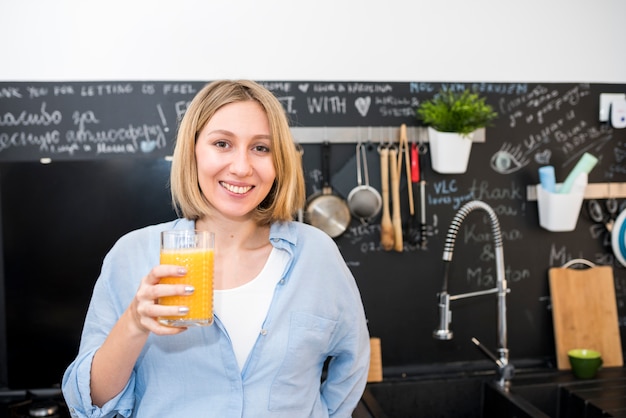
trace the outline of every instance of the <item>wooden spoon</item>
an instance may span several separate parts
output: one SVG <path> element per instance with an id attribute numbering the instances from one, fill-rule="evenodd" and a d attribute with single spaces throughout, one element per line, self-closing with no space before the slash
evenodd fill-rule
<path id="1" fill-rule="evenodd" d="M 388 181 L 389 167 L 389 150 L 385 147 L 381 147 L 379 150 L 380 157 L 381 181 L 381 186 L 383 205 L 381 221 L 381 238 L 380 242 L 383 250 L 390 251 L 394 245 L 394 232 L 390 214 L 389 203 L 389 185 Z"/>
<path id="2" fill-rule="evenodd" d="M 392 222 L 394 234 L 394 251 L 403 252 L 403 240 L 402 225 L 400 205 L 400 190 L 399 173 L 397 159 L 399 154 L 396 148 L 391 148 L 389 152 L 390 160 L 392 204 L 393 208 Z"/>

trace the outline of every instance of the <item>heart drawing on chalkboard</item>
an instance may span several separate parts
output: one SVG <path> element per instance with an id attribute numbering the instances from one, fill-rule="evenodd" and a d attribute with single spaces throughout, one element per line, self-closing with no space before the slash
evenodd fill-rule
<path id="1" fill-rule="evenodd" d="M 363 117 L 367 116 L 371 102 L 371 97 L 367 96 L 368 97 L 360 97 L 355 100 L 355 106 L 358 111 Z"/>
<path id="2" fill-rule="evenodd" d="M 140 142 L 140 147 L 142 152 L 147 153 L 151 152 L 155 149 L 156 145 L 156 141 L 146 140 Z"/>
<path id="3" fill-rule="evenodd" d="M 304 84 L 299 84 L 298 87 L 301 92 L 306 93 L 308 91 L 309 85 L 308 83 Z"/>
<path id="4" fill-rule="evenodd" d="M 546 150 L 536 153 L 534 157 L 535 161 L 540 164 L 550 164 L 551 152 L 548 148 Z"/>

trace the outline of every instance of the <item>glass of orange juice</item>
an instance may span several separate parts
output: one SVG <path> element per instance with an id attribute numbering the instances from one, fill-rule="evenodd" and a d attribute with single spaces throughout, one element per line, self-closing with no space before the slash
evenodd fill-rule
<path id="1" fill-rule="evenodd" d="M 165 325 L 182 327 L 211 325 L 213 321 L 213 283 L 215 238 L 213 232 L 193 230 L 170 230 L 161 232 L 160 263 L 181 266 L 187 268 L 187 275 L 180 277 L 163 277 L 159 283 L 166 284 L 183 284 L 193 286 L 195 291 L 189 295 L 160 297 L 158 301 L 160 305 L 187 306 L 190 310 L 185 316 L 173 316 L 159 317 L 158 321 Z"/>

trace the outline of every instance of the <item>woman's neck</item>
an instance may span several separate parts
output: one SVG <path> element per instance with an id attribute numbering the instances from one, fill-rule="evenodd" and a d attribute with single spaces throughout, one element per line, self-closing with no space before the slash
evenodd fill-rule
<path id="1" fill-rule="evenodd" d="M 235 222 L 226 220 L 214 221 L 207 218 L 203 218 L 195 221 L 195 228 L 201 230 L 207 230 L 215 233 L 216 247 L 226 249 L 252 250 L 268 244 L 270 226 L 260 226 L 253 221 Z"/>
<path id="2" fill-rule="evenodd" d="M 215 233 L 215 252 L 214 283 L 215 289 L 226 289 L 236 287 L 246 283 L 258 275 L 268 258 L 272 248 L 269 238 L 270 226 L 260 226 L 253 222 L 212 222 L 207 219 L 196 220 L 196 229 L 211 231 Z"/>

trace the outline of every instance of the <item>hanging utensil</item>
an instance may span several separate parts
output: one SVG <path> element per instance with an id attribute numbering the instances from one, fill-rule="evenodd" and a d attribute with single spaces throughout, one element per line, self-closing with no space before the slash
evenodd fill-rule
<path id="1" fill-rule="evenodd" d="M 414 172 L 417 166 L 416 157 L 411 158 L 412 149 L 414 144 L 409 145 L 407 134 L 406 124 L 402 124 L 400 127 L 400 137 L 399 141 L 400 147 L 399 146 L 400 152 L 398 156 L 398 164 L 401 165 L 401 158 L 404 157 L 407 185 L 407 190 L 409 205 L 409 213 L 403 225 L 403 237 L 407 242 L 407 243 L 415 245 L 419 243 L 419 230 L 416 225 L 415 214 L 415 206 L 414 197 L 416 194 L 414 190 L 413 180 Z M 417 177 L 417 171 L 415 175 Z"/>
<path id="2" fill-rule="evenodd" d="M 334 194 L 330 182 L 330 145 L 328 141 L 324 141 L 322 148 L 322 183 L 323 181 L 322 193 L 310 197 L 307 204 L 305 215 L 305 219 L 312 225 L 317 227 L 325 232 L 330 236 L 334 238 L 340 236 L 347 228 L 351 220 L 351 216 L 350 211 L 344 199 Z"/>
<path id="3" fill-rule="evenodd" d="M 380 243 L 384 251 L 389 251 L 393 248 L 394 242 L 394 232 L 390 214 L 389 201 L 389 151 L 387 147 L 382 145 L 378 148 L 380 157 L 381 183 L 382 197 L 383 203 L 381 223 L 381 238 Z"/>
<path id="4" fill-rule="evenodd" d="M 407 183 L 410 181 L 411 175 L 410 146 L 409 148 L 407 133 L 407 129 L 406 124 L 402 124 L 400 128 L 400 149 L 404 156 L 404 160 L 406 173 Z M 409 212 L 412 217 L 414 214 L 414 197 L 412 188 L 407 186 L 408 192 L 409 208 Z"/>
<path id="5" fill-rule="evenodd" d="M 427 152 L 427 148 L 421 144 L 418 150 L 419 172 L 420 196 L 420 247 L 425 250 L 427 247 L 427 233 L 428 227 L 426 223 L 426 191 L 425 193 L 426 182 L 424 177 L 423 162 L 422 158 Z"/>
<path id="6" fill-rule="evenodd" d="M 409 188 L 410 188 L 412 195 L 417 195 L 417 189 L 420 179 L 419 173 L 420 171 L 417 143 L 411 143 L 410 152 L 411 156 L 410 161 L 410 175 L 408 178 L 410 182 Z M 407 224 L 407 240 L 410 244 L 417 245 L 420 243 L 420 231 L 416 217 L 414 201 L 410 201 L 410 215 Z"/>
<path id="7" fill-rule="evenodd" d="M 360 141 L 356 147 L 357 186 L 351 190 L 348 196 L 347 201 L 351 214 L 360 219 L 363 224 L 368 224 L 372 218 L 379 214 L 382 206 L 382 198 L 379 192 L 369 184 L 369 174 L 367 163 L 367 156 L 365 147 Z M 365 184 L 362 184 L 361 167 L 363 167 L 363 174 L 365 178 Z"/>
<path id="8" fill-rule="evenodd" d="M 391 147 L 389 151 L 390 164 L 391 180 L 392 206 L 393 210 L 392 221 L 394 236 L 394 251 L 403 252 L 403 240 L 402 225 L 400 205 L 399 178 L 399 169 L 397 161 L 398 151 L 396 147 Z"/>

